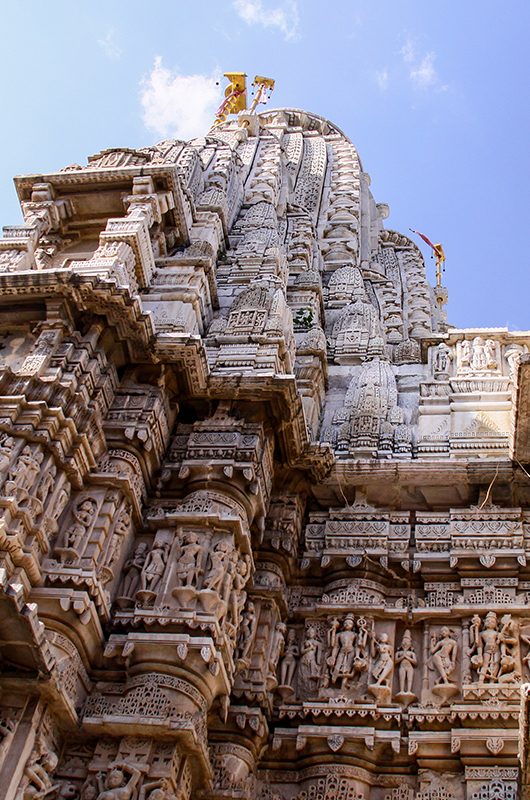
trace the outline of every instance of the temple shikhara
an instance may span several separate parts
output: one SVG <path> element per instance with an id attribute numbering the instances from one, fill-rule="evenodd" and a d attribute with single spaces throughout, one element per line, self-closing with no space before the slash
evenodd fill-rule
<path id="1" fill-rule="evenodd" d="M 57 172 L 15 178 L 25 223 L 5 227 L 0 247 L 0 797 L 7 800 L 513 800 L 526 796 L 527 694 L 530 666 L 530 332 L 452 327 L 447 321 L 445 288 L 430 285 L 416 237 L 385 228 L 388 207 L 373 200 L 370 180 L 350 139 L 330 121 L 302 110 L 250 110 L 221 118 L 204 138 L 103 151 Z"/>

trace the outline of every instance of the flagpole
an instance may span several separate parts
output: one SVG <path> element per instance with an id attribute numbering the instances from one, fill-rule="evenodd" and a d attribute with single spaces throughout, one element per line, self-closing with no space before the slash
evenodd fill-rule
<path id="1" fill-rule="evenodd" d="M 424 234 L 410 227 L 409 230 L 420 237 L 431 249 L 435 259 L 436 269 L 435 273 L 436 281 L 436 301 L 441 311 L 444 303 L 447 302 L 447 293 L 445 288 L 442 284 L 442 273 L 444 268 L 443 266 L 445 262 L 445 254 L 441 243 L 434 243 Z"/>

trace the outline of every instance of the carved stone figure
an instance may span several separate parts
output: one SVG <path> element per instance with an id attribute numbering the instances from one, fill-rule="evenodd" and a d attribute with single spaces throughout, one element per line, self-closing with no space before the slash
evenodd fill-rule
<path id="1" fill-rule="evenodd" d="M 340 628 L 340 620 L 337 618 L 333 618 L 330 623 L 327 634 L 327 656 L 325 660 L 325 668 L 323 673 L 321 682 L 322 688 L 328 688 L 331 680 L 331 674 L 333 667 L 333 663 L 332 654 L 334 653 L 337 642 L 337 633 Z"/>
<path id="2" fill-rule="evenodd" d="M 59 490 L 53 502 L 53 506 L 47 510 L 51 517 L 54 523 L 59 519 L 67 504 L 70 498 L 71 490 L 70 484 L 67 481 Z"/>
<path id="3" fill-rule="evenodd" d="M 435 374 L 439 374 L 446 375 L 449 370 L 450 362 L 452 358 L 452 350 L 443 342 L 441 342 L 434 351 L 433 360 L 433 369 Z"/>
<path id="4" fill-rule="evenodd" d="M 250 557 L 246 554 L 236 562 L 228 603 L 228 607 L 230 623 L 234 631 L 238 631 L 242 610 L 246 602 L 247 594 L 244 590 L 250 576 L 251 564 Z"/>
<path id="5" fill-rule="evenodd" d="M 119 516 L 114 529 L 107 553 L 105 567 L 110 571 L 110 580 L 113 577 L 112 568 L 119 555 L 119 551 L 124 540 L 130 531 L 131 519 L 131 515 L 128 509 L 124 509 Z"/>
<path id="6" fill-rule="evenodd" d="M 520 636 L 518 623 L 514 620 L 510 614 L 506 614 L 501 617 L 500 624 L 499 638 L 500 650 L 500 667 L 498 679 L 500 683 L 511 683 L 521 680 L 520 657 Z"/>
<path id="7" fill-rule="evenodd" d="M 477 670 L 477 680 L 479 684 L 492 683 L 509 683 L 520 679 L 519 632 L 518 627 L 510 614 L 503 615 L 499 623 L 496 613 L 492 611 L 487 614 L 483 622 L 478 615 L 474 615 L 470 629 L 470 647 L 471 665 Z"/>
<path id="8" fill-rule="evenodd" d="M 511 380 L 515 381 L 518 368 L 521 361 L 521 358 L 525 351 L 521 345 L 514 344 L 505 349 L 505 357 L 508 364 L 509 372 Z"/>
<path id="9" fill-rule="evenodd" d="M 316 629 L 310 626 L 307 630 L 301 649 L 301 654 L 299 667 L 299 671 L 301 680 L 308 683 L 308 685 L 314 687 L 320 678 L 322 646 L 316 635 Z"/>
<path id="10" fill-rule="evenodd" d="M 5 472 L 9 468 L 11 461 L 16 442 L 15 443 L 15 439 L 7 435 L 0 443 L 0 472 Z"/>
<path id="11" fill-rule="evenodd" d="M 412 689 L 415 669 L 417 665 L 417 658 L 411 636 L 410 631 L 406 630 L 403 635 L 400 647 L 396 650 L 395 662 L 398 667 L 399 694 L 404 696 L 412 694 Z"/>
<path id="12" fill-rule="evenodd" d="M 489 338 L 485 340 L 482 336 L 476 336 L 471 343 L 469 340 L 463 340 L 460 344 L 460 366 L 467 371 L 481 373 L 497 369 L 497 359 L 495 342 Z"/>
<path id="13" fill-rule="evenodd" d="M 484 353 L 487 369 L 496 369 L 497 367 L 496 353 L 495 342 L 491 339 L 486 339 L 484 345 Z"/>
<path id="14" fill-rule="evenodd" d="M 33 451 L 30 445 L 26 445 L 18 457 L 17 461 L 12 465 L 8 473 L 8 479 L 6 483 L 6 490 L 7 494 L 13 494 L 18 491 L 21 494 L 27 494 L 33 486 L 40 472 L 41 464 L 43 460 L 43 453 L 39 450 Z"/>
<path id="15" fill-rule="evenodd" d="M 431 639 L 431 649 L 432 663 L 438 674 L 437 684 L 452 685 L 451 678 L 456 667 L 456 662 L 458 651 L 458 646 L 456 641 L 452 636 L 448 627 L 444 626 L 441 630 L 440 638 L 433 636 Z"/>
<path id="16" fill-rule="evenodd" d="M 112 765 L 110 770 L 105 777 L 102 773 L 98 774 L 98 781 L 99 793 L 96 800 L 131 800 L 141 776 L 141 772 L 135 767 L 125 762 L 121 762 Z"/>
<path id="17" fill-rule="evenodd" d="M 176 567 L 176 573 L 180 585 L 185 586 L 197 586 L 200 572 L 200 559 L 203 549 L 197 534 L 190 532 L 186 536 L 179 555 Z"/>
<path id="18" fill-rule="evenodd" d="M 169 552 L 169 546 L 167 542 L 155 541 L 153 545 L 153 549 L 149 552 L 144 563 L 140 578 L 140 583 L 141 591 L 146 591 L 151 593 L 155 593 L 160 583 L 165 570 L 166 565 Z"/>
<path id="19" fill-rule="evenodd" d="M 235 548 L 229 547 L 229 552 L 228 552 L 225 564 L 225 574 L 222 581 L 220 591 L 220 595 L 226 609 L 228 611 L 228 604 L 233 584 L 237 571 L 237 565 L 240 560 L 238 552 Z"/>
<path id="20" fill-rule="evenodd" d="M 280 666 L 280 685 L 294 689 L 294 678 L 299 656 L 299 649 L 297 641 L 296 631 L 292 628 L 288 630 L 284 653 Z"/>
<path id="21" fill-rule="evenodd" d="M 368 620 L 364 617 L 359 617 L 357 621 L 357 638 L 355 652 L 355 665 L 358 672 L 363 671 L 367 666 L 367 656 L 369 635 L 368 626 Z"/>
<path id="22" fill-rule="evenodd" d="M 214 549 L 210 554 L 210 558 L 209 569 L 205 578 L 203 586 L 207 589 L 219 592 L 222 586 L 228 561 L 233 549 L 232 545 L 228 541 L 221 540 L 215 545 Z"/>
<path id="23" fill-rule="evenodd" d="M 486 616 L 482 629 L 480 617 L 476 615 L 473 619 L 471 628 L 472 634 L 472 640 L 476 653 L 472 655 L 471 664 L 478 669 L 478 683 L 491 682 L 496 682 L 500 666 L 500 649 L 499 636 L 497 628 L 497 615 L 493 612 L 489 612 Z"/>
<path id="24" fill-rule="evenodd" d="M 21 786 L 18 797 L 22 800 L 39 800 L 53 793 L 59 787 L 53 785 L 53 775 L 58 763 L 58 758 L 55 752 L 47 749 L 43 742 L 39 742 L 32 752 L 25 768 Z"/>
<path id="25" fill-rule="evenodd" d="M 132 557 L 126 561 L 123 567 L 123 581 L 120 593 L 121 597 L 130 599 L 134 598 L 135 594 L 139 587 L 140 583 L 140 577 L 148 552 L 148 544 L 145 542 L 140 542 L 135 549 Z"/>
<path id="26" fill-rule="evenodd" d="M 144 782 L 139 795 L 139 800 L 175 800 L 175 794 L 169 790 L 165 781 L 158 781 L 152 781 Z"/>
<path id="27" fill-rule="evenodd" d="M 238 659 L 245 664 L 249 663 L 249 658 L 257 628 L 258 621 L 254 603 L 249 601 L 245 610 L 243 613 L 241 623 L 239 628 L 238 645 Z"/>
<path id="28" fill-rule="evenodd" d="M 95 520 L 97 511 L 97 504 L 95 498 L 81 498 L 77 503 L 72 512 L 72 515 L 75 521 L 66 530 L 64 542 L 66 548 L 71 549 L 78 552 L 92 525 Z"/>
<path id="29" fill-rule="evenodd" d="M 394 666 L 393 653 L 393 648 L 389 641 L 388 633 L 384 632 L 378 637 L 372 637 L 372 660 L 371 675 L 372 683 L 368 683 L 368 692 L 375 697 L 377 703 L 386 705 L 391 699 L 391 679 Z"/>
<path id="30" fill-rule="evenodd" d="M 470 340 L 463 340 L 461 343 L 461 362 L 462 366 L 471 367 L 472 351 L 472 346 Z"/>
<path id="31" fill-rule="evenodd" d="M 520 636 L 520 640 L 528 646 L 529 648 L 526 653 L 522 659 L 522 663 L 526 665 L 526 669 L 530 672 L 530 636 L 521 632 Z"/>
<path id="32" fill-rule="evenodd" d="M 348 616 L 343 620 L 342 630 L 336 634 L 335 643 L 331 654 L 328 663 L 331 668 L 331 683 L 335 683 L 340 680 L 342 689 L 348 688 L 349 680 L 354 675 L 355 645 L 357 638 L 357 634 L 354 629 L 354 617 Z"/>
<path id="33" fill-rule="evenodd" d="M 281 621 L 276 624 L 269 656 L 269 662 L 268 669 L 269 675 L 275 678 L 277 668 L 280 657 L 284 651 L 287 626 Z"/>
<path id="34" fill-rule="evenodd" d="M 392 672 L 394 664 L 393 657 L 393 648 L 389 641 L 388 633 L 382 633 L 379 638 L 374 640 L 374 655 L 377 657 L 372 666 L 372 676 L 376 686 L 390 686 L 390 676 Z"/>
<path id="35" fill-rule="evenodd" d="M 43 504 L 44 504 L 55 483 L 57 474 L 57 467 L 53 464 L 48 467 L 48 469 L 43 474 L 37 487 L 36 494 L 37 499 Z"/>
<path id="36" fill-rule="evenodd" d="M 487 368 L 487 358 L 484 340 L 480 337 L 476 337 L 473 341 L 471 367 L 475 371 L 481 371 Z"/>

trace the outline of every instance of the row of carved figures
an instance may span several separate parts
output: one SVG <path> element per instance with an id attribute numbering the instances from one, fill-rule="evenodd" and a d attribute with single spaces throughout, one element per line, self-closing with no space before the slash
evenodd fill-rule
<path id="1" fill-rule="evenodd" d="M 312 684 L 314 688 L 326 689 L 338 684 L 342 690 L 347 690 L 356 679 L 369 668 L 369 654 L 371 657 L 369 691 L 378 699 L 388 695 L 394 664 L 399 665 L 399 685 L 401 694 L 411 695 L 413 673 L 418 663 L 410 632 L 406 630 L 403 635 L 401 644 L 394 656 L 394 649 L 389 640 L 389 635 L 384 632 L 377 637 L 373 630 L 369 631 L 367 618 L 360 617 L 355 624 L 354 615 L 348 614 L 341 624 L 337 617 L 332 620 L 328 633 L 327 654 L 324 659 L 324 649 L 314 627 L 308 626 L 301 648 L 297 645 L 297 636 L 294 628 L 288 631 L 284 654 L 280 664 L 280 693 L 286 698 L 294 696 L 295 674 L 298 670 L 301 683 Z"/>
<path id="2" fill-rule="evenodd" d="M 415 696 L 412 691 L 414 675 L 419 663 L 411 631 L 406 629 L 395 652 L 387 632 L 376 634 L 373 621 L 347 614 L 342 621 L 335 617 L 328 623 L 325 642 L 319 637 L 316 625 L 308 625 L 300 645 L 296 629 L 290 628 L 287 633 L 279 668 L 279 691 L 284 699 L 293 699 L 297 690 L 328 694 L 326 690 L 338 686 L 342 692 L 356 686 L 364 672 L 368 674 L 367 691 L 379 700 L 390 699 L 393 673 L 397 667 L 398 688 L 397 699 L 409 703 Z M 463 675 L 463 682 L 484 686 L 490 684 L 513 685 L 521 681 L 523 664 L 530 668 L 530 650 L 521 660 L 520 641 L 530 646 L 530 637 L 520 632 L 518 622 L 508 613 L 499 618 L 492 610 L 483 619 L 477 614 L 466 624 L 461 642 L 456 632 L 443 625 L 439 631 L 431 631 L 428 652 L 429 669 L 435 673 L 433 693 L 447 699 L 460 691 L 454 676 L 459 658 L 464 653 L 469 664 L 469 673 Z"/>
<path id="3" fill-rule="evenodd" d="M 439 343 L 432 351 L 432 365 L 434 374 L 442 376 L 449 374 L 451 362 L 455 361 L 458 373 L 488 373 L 499 370 L 501 351 L 500 345 L 494 339 L 475 336 L 472 340 L 464 339 L 456 343 L 455 348 L 449 346 L 444 342 Z M 514 343 L 505 347 L 504 352 L 510 375 L 513 376 L 521 357 L 526 351 L 526 346 Z"/>
<path id="4" fill-rule="evenodd" d="M 247 554 L 242 556 L 230 540 L 222 539 L 216 542 L 209 551 L 197 533 L 189 532 L 179 542 L 178 553 L 174 567 L 174 581 L 172 593 L 182 610 L 192 610 L 198 601 L 203 604 L 205 610 L 214 610 L 221 613 L 221 620 L 227 614 L 233 631 L 237 630 L 246 597 L 245 586 L 250 576 L 252 558 Z M 146 542 L 140 542 L 124 565 L 122 582 L 118 592 L 117 605 L 123 609 L 135 602 L 145 605 L 153 603 L 167 568 L 171 544 L 166 541 L 155 540 L 151 550 Z M 218 603 L 212 603 L 212 592 L 218 599 Z"/>

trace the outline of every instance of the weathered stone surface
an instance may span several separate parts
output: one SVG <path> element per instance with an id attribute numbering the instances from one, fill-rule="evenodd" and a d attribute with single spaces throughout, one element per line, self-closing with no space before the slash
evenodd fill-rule
<path id="1" fill-rule="evenodd" d="M 408 237 L 382 227 L 388 208 L 374 201 L 356 149 L 332 123 L 309 113 L 288 109 L 224 123 L 191 143 L 169 141 L 139 150 L 110 149 L 54 174 L 16 178 L 25 223 L 5 228 L 0 247 L 0 795 L 7 800 L 184 800 L 228 798 L 280 800 L 506 800 L 521 796 L 518 754 L 521 695 L 523 776 L 527 767 L 526 688 L 530 680 L 530 485 L 528 463 L 530 332 L 450 328 L 427 282 L 422 254 Z"/>

